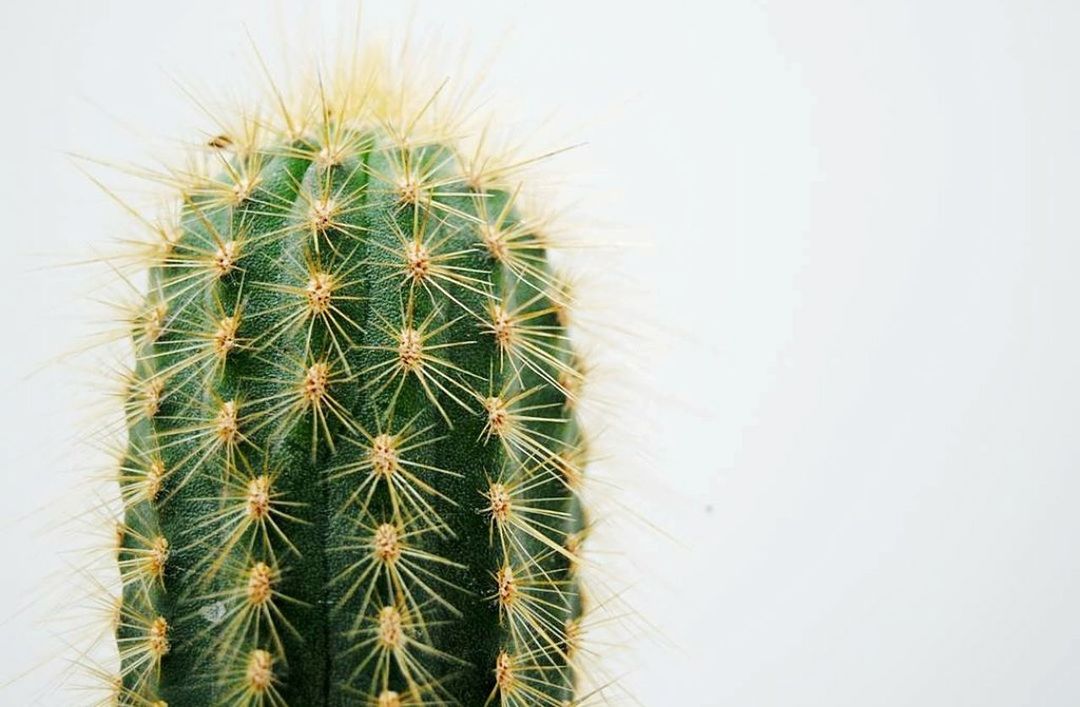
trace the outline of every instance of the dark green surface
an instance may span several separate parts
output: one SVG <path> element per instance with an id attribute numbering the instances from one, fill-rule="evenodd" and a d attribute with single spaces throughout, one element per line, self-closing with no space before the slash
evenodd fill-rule
<path id="1" fill-rule="evenodd" d="M 533 266 L 524 278 L 491 257 L 478 234 L 479 214 L 501 213 L 508 191 L 475 192 L 453 176 L 453 156 L 441 146 L 398 148 L 379 135 L 350 138 L 350 156 L 330 168 L 312 161 L 320 146 L 303 142 L 232 162 L 231 172 L 258 173 L 256 187 L 246 199 L 232 204 L 224 197 L 234 177 L 193 189 L 185 201 L 180 239 L 163 264 L 151 271 L 148 307 L 167 304 L 164 332 L 152 341 L 137 331 L 136 392 L 148 381 L 164 380 L 161 407 L 149 418 L 133 392 L 128 467 L 145 469 L 150 458 L 160 455 L 168 474 L 157 498 L 129 503 L 121 562 L 138 556 L 141 539 L 164 535 L 171 547 L 162 585 L 144 577 L 129 578 L 124 594 L 126 615 L 168 620 L 170 648 L 157 671 L 127 668 L 128 705 L 163 699 L 172 707 L 226 704 L 373 705 L 382 688 L 410 693 L 396 660 L 379 683 L 377 660 L 365 664 L 378 608 L 394 600 L 385 580 L 374 586 L 366 615 L 360 615 L 372 578 L 345 600 L 372 529 L 382 522 L 406 523 L 410 546 L 448 562 L 420 561 L 406 586 L 425 628 L 405 622 L 417 666 L 411 671 L 421 684 L 406 704 L 483 706 L 494 692 L 496 655 L 502 650 L 533 657 L 517 662 L 525 688 L 493 697 L 493 705 L 556 705 L 573 697 L 573 672 L 567 665 L 562 624 L 581 613 L 577 587 L 567 556 L 551 550 L 585 527 L 580 504 L 561 481 L 553 454 L 580 459 L 581 440 L 555 365 L 536 353 L 501 354 L 486 321 L 493 301 L 512 311 L 540 313 L 526 322 L 550 357 L 569 361 L 565 334 L 548 295 L 546 255 L 539 246 L 517 253 Z M 522 553 L 512 561 L 536 589 L 545 629 L 520 631 L 516 642 L 499 612 L 494 575 L 504 560 L 482 495 L 497 477 L 529 487 L 514 503 L 528 503 L 543 539 L 515 530 Z M 406 467 L 430 487 L 395 510 L 381 482 L 365 513 L 351 497 L 371 470 L 349 470 L 367 458 L 368 436 L 405 431 L 412 436 L 400 457 L 420 466 Z M 231 542 L 224 513 L 241 507 L 251 477 L 272 473 L 280 532 Z M 526 438 L 543 442 L 546 453 L 518 451 L 485 434 L 484 398 L 497 393 L 509 399 L 526 390 L 529 421 L 521 422 Z M 390 334 L 408 324 L 436 334 L 423 343 L 439 359 L 426 390 L 413 373 L 380 379 L 381 365 L 397 356 L 398 343 Z M 280 572 L 270 625 L 235 631 L 251 564 L 263 560 Z M 317 427 L 312 409 L 285 411 L 307 367 L 320 360 L 332 367 L 330 393 L 342 411 Z M 310 268 L 339 274 L 348 286 L 334 292 L 335 324 L 303 319 Z M 438 264 L 451 268 L 459 281 L 432 276 L 418 283 L 402 275 L 402 241 L 419 233 Z M 277 700 L 270 692 L 245 691 L 247 658 L 256 647 L 274 654 Z M 309 203 L 327 190 L 345 205 L 328 231 L 315 234 L 307 227 Z M 235 446 L 213 444 L 215 417 L 229 399 L 238 403 L 240 437 Z M 212 335 L 223 315 L 241 313 L 237 347 L 222 358 L 214 357 Z M 405 165 L 434 187 L 410 204 L 388 179 Z M 211 265 L 222 238 L 239 243 L 237 266 L 219 278 Z M 125 620 L 118 633 L 123 647 L 141 646 L 142 620 Z"/>

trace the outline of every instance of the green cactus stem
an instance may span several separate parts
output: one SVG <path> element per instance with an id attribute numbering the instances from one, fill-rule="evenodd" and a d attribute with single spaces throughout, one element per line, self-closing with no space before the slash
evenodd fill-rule
<path id="1" fill-rule="evenodd" d="M 345 91 L 317 93 L 308 108 L 287 112 L 276 130 L 254 119 L 235 134 L 216 136 L 205 149 L 215 167 L 198 176 L 175 175 L 180 213 L 149 273 L 144 307 L 133 325 L 135 361 L 126 402 L 128 443 L 120 480 L 125 507 L 118 552 L 123 589 L 116 635 L 121 657 L 119 705 L 190 707 L 213 705 L 373 705 L 557 706 L 574 704 L 582 599 L 576 571 L 587 522 L 577 493 L 586 465 L 585 439 L 574 414 L 583 373 L 568 338 L 569 296 L 550 266 L 542 222 L 523 216 L 513 171 L 486 168 L 447 139 L 422 135 L 417 114 L 401 113 L 387 97 L 353 80 Z"/>

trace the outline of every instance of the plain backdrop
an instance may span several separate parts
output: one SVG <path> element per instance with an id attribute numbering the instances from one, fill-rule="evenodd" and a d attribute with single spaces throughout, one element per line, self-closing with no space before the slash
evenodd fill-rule
<path id="1" fill-rule="evenodd" d="M 546 2 L 419 2 L 411 8 L 415 27 L 496 55 L 489 85 L 538 119 L 552 111 L 583 148 L 607 220 L 650 242 L 623 262 L 648 295 L 639 317 L 620 324 L 652 338 L 651 397 L 640 404 L 651 431 L 647 481 L 635 509 L 660 528 L 628 539 L 624 552 L 640 571 L 638 610 L 656 630 L 629 646 L 642 660 L 624 682 L 643 705 L 819 707 L 1063 707 L 1080 703 L 1080 343 L 1077 308 L 1080 303 L 1080 102 L 1080 4 L 1063 0 L 727 0 L 716 2 Z M 67 563 L 45 512 L 85 472 L 66 449 L 86 411 L 77 368 L 48 362 L 69 347 L 78 329 L 79 269 L 45 267 L 86 252 L 125 219 L 64 154 L 67 150 L 138 162 L 141 134 L 187 139 L 197 126 L 175 109 L 187 101 L 169 76 L 225 89 L 269 12 L 267 3 L 190 0 L 180 3 L 41 0 L 0 5 L 0 322 L 0 618 L 0 683 L 0 703 L 19 706 L 38 700 L 36 661 L 47 660 L 49 627 L 30 617 L 41 583 L 62 585 Z M 399 29 L 409 8 L 386 0 L 365 5 L 374 25 Z M 348 3 L 322 5 L 316 14 L 331 26 Z"/>

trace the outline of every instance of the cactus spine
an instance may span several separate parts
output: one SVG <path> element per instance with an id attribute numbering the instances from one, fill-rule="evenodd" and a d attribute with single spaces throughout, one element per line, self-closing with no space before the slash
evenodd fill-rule
<path id="1" fill-rule="evenodd" d="M 429 104 L 408 112 L 366 72 L 314 93 L 306 108 L 284 111 L 278 129 L 256 119 L 205 147 L 216 167 L 196 175 L 172 175 L 181 205 L 179 222 L 162 237 L 162 253 L 149 270 L 146 300 L 132 331 L 136 359 L 126 401 L 127 449 L 120 476 L 125 513 L 118 537 L 123 591 L 116 634 L 121 656 L 120 704 L 180 707 L 215 705 L 505 705 L 576 705 L 577 647 L 583 604 L 576 571 L 587 522 L 577 492 L 586 463 L 585 440 L 573 414 L 583 370 L 568 341 L 569 296 L 550 266 L 542 222 L 523 216 L 515 174 L 461 153 L 449 138 L 421 129 Z"/>

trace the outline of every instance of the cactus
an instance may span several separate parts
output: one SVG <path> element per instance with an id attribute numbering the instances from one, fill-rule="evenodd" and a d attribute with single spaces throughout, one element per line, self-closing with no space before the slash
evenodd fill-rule
<path id="1" fill-rule="evenodd" d="M 135 361 L 125 395 L 127 445 L 119 477 L 125 513 L 118 531 L 118 560 L 123 587 L 116 632 L 121 661 L 118 704 L 178 707 L 217 705 L 371 705 L 557 706 L 578 704 L 578 647 L 584 603 L 578 580 L 579 549 L 589 527 L 578 495 L 588 452 L 575 413 L 584 370 L 568 339 L 571 296 L 549 261 L 544 220 L 525 216 L 515 170 L 462 151 L 445 130 L 425 129 L 430 100 L 411 109 L 366 69 L 311 92 L 300 108 L 281 109 L 279 120 L 253 119 L 203 146 L 210 169 L 169 173 L 179 207 L 178 221 L 162 231 L 160 252 L 148 272 L 145 298 L 131 324 Z"/>

